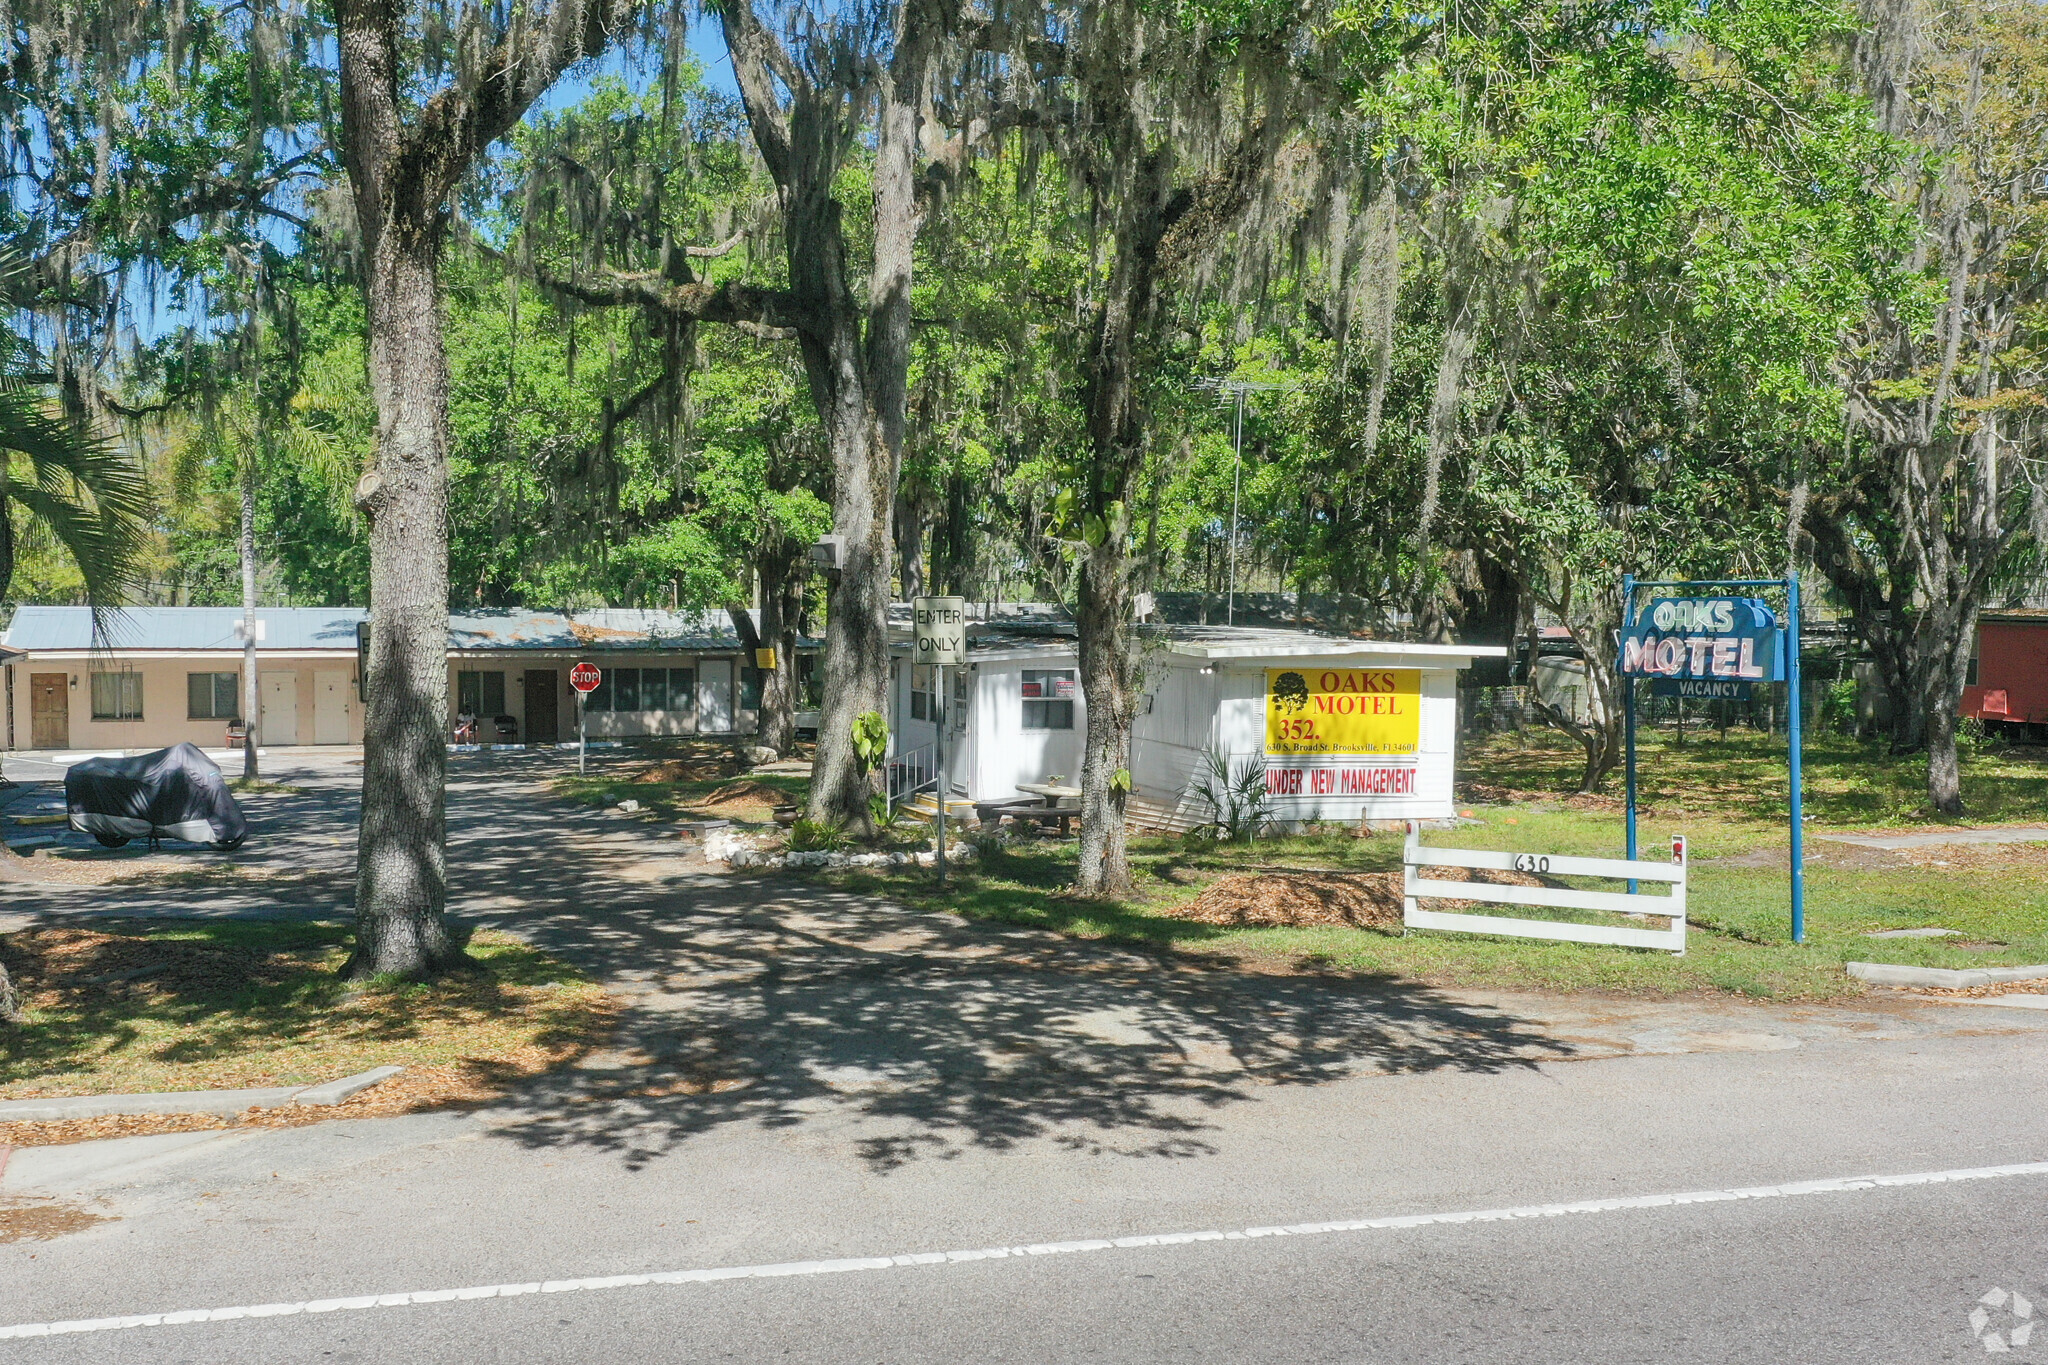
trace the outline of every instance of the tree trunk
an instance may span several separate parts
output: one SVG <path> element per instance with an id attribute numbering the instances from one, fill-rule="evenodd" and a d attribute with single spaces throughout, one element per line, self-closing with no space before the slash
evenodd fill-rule
<path id="1" fill-rule="evenodd" d="M 18 996 L 4 964 L 0 964 L 0 1024 L 15 1025 L 24 1021 L 25 1016 L 21 1008 Z"/>
<path id="2" fill-rule="evenodd" d="M 790 543 L 758 553 L 756 563 L 761 589 L 761 643 L 775 651 L 775 668 L 763 671 L 760 714 L 757 743 L 785 757 L 795 749 L 795 712 L 798 704 L 797 629 L 808 572 L 806 545 Z"/>
<path id="3" fill-rule="evenodd" d="M 1930 698 L 1926 710 L 1926 738 L 1928 757 L 1927 785 L 1930 801 L 1935 811 L 1948 817 L 1963 814 L 1958 747 L 1958 703 L 1945 687 L 1935 696 Z"/>
<path id="4" fill-rule="evenodd" d="M 244 742 L 243 779 L 253 782 L 259 778 L 260 706 L 257 651 L 257 584 L 255 530 L 257 476 L 253 454 L 245 454 L 240 475 L 240 522 L 239 545 L 242 591 L 244 645 L 241 685 L 241 707 L 245 729 Z"/>
<path id="5" fill-rule="evenodd" d="M 842 538 L 843 562 L 829 587 L 819 740 L 813 766 L 808 813 L 811 819 L 872 832 L 869 796 L 880 789 L 877 773 L 862 773 L 853 743 L 855 720 L 867 711 L 887 714 L 888 647 L 887 622 L 892 544 L 889 533 L 891 492 L 879 435 L 866 408 L 853 320 L 845 316 L 837 344 L 828 349 L 807 335 L 803 344 L 815 394 L 822 393 L 821 414 L 832 450 L 835 476 L 834 532 Z"/>
<path id="6" fill-rule="evenodd" d="M 1085 745 L 1080 779 L 1082 811 L 1077 888 L 1088 895 L 1124 895 L 1134 889 L 1128 860 L 1125 818 L 1130 757 L 1131 703 L 1131 630 L 1128 558 L 1121 532 L 1106 536 L 1084 556 L 1077 584 L 1077 613 L 1080 679 L 1085 701 Z"/>
<path id="7" fill-rule="evenodd" d="M 893 531 L 896 539 L 898 574 L 902 595 L 908 601 L 928 594 L 925 548 L 925 535 L 927 520 L 924 509 L 914 501 L 899 495 L 895 504 Z"/>
<path id="8" fill-rule="evenodd" d="M 438 298 L 439 224 L 384 223 L 370 239 L 366 289 L 370 384 L 380 419 L 374 467 L 357 489 L 357 503 L 370 521 L 372 604 L 355 950 L 344 972 L 355 979 L 387 973 L 417 979 L 466 961 L 446 921 L 445 808 L 448 612 L 446 409 L 449 383 Z"/>

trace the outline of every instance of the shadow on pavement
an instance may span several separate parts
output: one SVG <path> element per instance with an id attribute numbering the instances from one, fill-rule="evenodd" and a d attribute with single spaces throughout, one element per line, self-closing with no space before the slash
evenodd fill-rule
<path id="1" fill-rule="evenodd" d="M 1185 954 L 1121 949 L 905 909 L 886 901 L 802 884 L 707 872 L 664 827 L 586 809 L 554 797 L 545 785 L 565 761 L 546 752 L 451 761 L 449 794 L 451 908 L 465 923 L 507 929 L 604 979 L 628 1006 L 614 1049 L 527 1086 L 495 1115 L 501 1133 L 536 1147 L 579 1146 L 613 1153 L 635 1168 L 702 1133 L 738 1123 L 784 1132 L 815 1123 L 876 1170 L 1045 1139 L 1078 1150 L 1165 1157 L 1205 1154 L 1210 1112 L 1256 1099 L 1266 1086 L 1313 1084 L 1357 1074 L 1524 1069 L 1574 1052 L 1527 1021 L 1386 978 L 1266 976 Z M 279 774 L 306 793 L 277 808 L 275 864 L 331 863 L 337 834 L 352 829 L 358 769 Z M 192 895 L 164 888 L 96 898 L 90 913 L 201 914 Z M 258 893 L 223 911 L 251 916 L 348 914 L 346 897 L 299 896 L 266 906 Z M 289 841 L 310 832 L 309 853 L 292 853 Z M 604 765 L 646 762 L 621 754 Z"/>

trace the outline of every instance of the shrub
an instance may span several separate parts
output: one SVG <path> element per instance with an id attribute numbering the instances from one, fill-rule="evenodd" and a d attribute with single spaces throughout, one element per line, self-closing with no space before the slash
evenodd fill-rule
<path id="1" fill-rule="evenodd" d="M 796 821 L 791 830 L 787 845 L 790 850 L 800 852 L 841 850 L 847 845 L 847 837 L 843 830 L 827 822 L 804 818 Z"/>
<path id="2" fill-rule="evenodd" d="M 1191 781 L 1192 793 L 1211 808 L 1212 820 L 1205 828 L 1208 837 L 1250 841 L 1271 815 L 1271 800 L 1266 788 L 1266 756 L 1262 753 L 1253 753 L 1233 763 L 1229 754 L 1213 747 L 1204 754 L 1204 764 Z"/>

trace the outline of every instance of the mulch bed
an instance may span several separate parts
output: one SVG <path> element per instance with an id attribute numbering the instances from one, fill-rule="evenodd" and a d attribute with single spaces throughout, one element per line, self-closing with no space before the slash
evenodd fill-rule
<path id="1" fill-rule="evenodd" d="M 1284 871 L 1230 874 L 1220 878 L 1192 900 L 1160 911 L 1175 918 L 1234 927 L 1349 927 L 1398 931 L 1403 921 L 1402 873 L 1398 872 L 1357 873 Z M 1556 884 L 1530 874 L 1433 867 L 1431 878 L 1452 881 L 1477 879 L 1491 884 L 1533 886 Z"/>

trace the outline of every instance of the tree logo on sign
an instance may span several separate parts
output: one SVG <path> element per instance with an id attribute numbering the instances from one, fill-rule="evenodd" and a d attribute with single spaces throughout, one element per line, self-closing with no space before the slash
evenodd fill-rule
<path id="1" fill-rule="evenodd" d="M 1302 674 L 1291 670 L 1280 674 L 1275 678 L 1272 689 L 1275 705 L 1289 712 L 1299 712 L 1308 704 L 1309 693 L 1306 681 Z"/>

